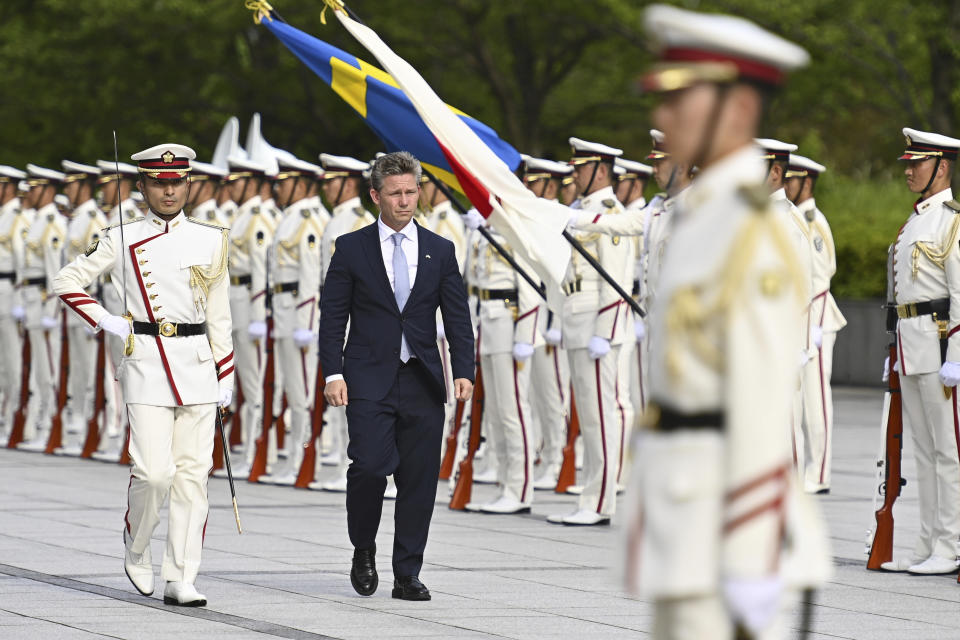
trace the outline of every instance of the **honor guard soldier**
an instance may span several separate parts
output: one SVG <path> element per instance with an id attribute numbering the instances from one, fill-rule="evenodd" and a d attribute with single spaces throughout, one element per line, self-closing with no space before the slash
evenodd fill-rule
<path id="1" fill-rule="evenodd" d="M 814 197 L 814 190 L 817 178 L 825 171 L 825 167 L 803 156 L 791 153 L 785 184 L 787 197 L 796 205 L 806 224 L 812 247 L 812 298 L 810 314 L 811 342 L 815 347 L 812 358 L 804 366 L 802 375 L 803 417 L 805 441 L 803 467 L 804 489 L 811 493 L 829 493 L 832 452 L 833 408 L 831 382 L 833 349 L 837 332 L 847 324 L 830 291 L 830 281 L 836 271 L 836 251 L 829 223 L 817 206 Z"/>
<path id="2" fill-rule="evenodd" d="M 371 169 L 368 163 L 350 157 L 333 155 L 324 153 L 319 156 L 324 172 L 321 187 L 325 198 L 331 209 L 331 219 L 327 224 L 321 240 L 321 286 L 332 259 L 337 238 L 347 233 L 358 230 L 374 222 L 376 218 L 362 206 L 360 196 L 362 192 L 366 173 Z M 337 469 L 327 481 L 311 483 L 310 488 L 341 492 L 346 492 L 347 477 L 347 429 L 345 408 L 330 406 L 325 413 L 326 429 L 330 435 L 328 453 L 322 457 L 323 464 L 333 465 Z"/>
<path id="3" fill-rule="evenodd" d="M 133 155 L 141 174 L 138 186 L 150 207 L 144 218 L 109 228 L 101 239 L 59 272 L 53 286 L 60 299 L 92 328 L 112 333 L 125 340 L 125 355 L 119 372 L 130 423 L 131 478 L 128 493 L 128 509 L 124 519 L 125 572 L 140 594 L 150 595 L 155 587 L 150 544 L 165 498 L 170 496 L 166 546 L 162 566 L 165 605 L 204 606 L 207 599 L 193 587 L 200 565 L 203 536 L 208 514 L 207 480 L 212 458 L 217 405 L 227 406 L 232 398 L 234 364 L 229 297 L 227 230 L 186 217 L 182 210 L 187 198 L 190 162 L 196 156 L 190 148 L 175 144 L 162 144 Z M 129 312 L 125 317 L 114 315 L 85 293 L 85 288 L 108 271 Z"/>
<path id="4" fill-rule="evenodd" d="M 105 408 L 105 424 L 102 429 L 106 437 L 102 438 L 94 457 L 101 460 L 115 461 L 119 459 L 124 438 L 119 438 L 121 427 L 125 429 L 127 421 L 121 386 L 118 381 L 117 376 L 124 346 L 123 340 L 109 333 L 104 336 L 107 350 L 107 365 L 104 372 Z M 98 160 L 97 165 L 101 172 L 98 182 L 101 188 L 100 199 L 109 226 L 132 221 L 141 214 L 132 195 L 132 187 L 139 175 L 137 167 L 125 162 Z M 112 315 L 121 315 L 125 312 L 124 303 L 111 281 L 111 273 L 104 273 L 101 279 L 101 303 Z"/>
<path id="5" fill-rule="evenodd" d="M 64 250 L 64 262 L 70 262 L 80 255 L 93 243 L 99 240 L 101 232 L 107 225 L 107 219 L 96 203 L 95 190 L 101 170 L 96 167 L 63 159 L 61 164 L 65 177 L 64 193 L 70 201 L 72 212 L 67 228 L 67 240 Z M 67 314 L 67 344 L 69 352 L 68 391 L 66 434 L 78 434 L 85 430 L 85 423 L 93 411 L 93 396 L 95 375 L 96 342 L 91 328 L 75 314 Z M 83 443 L 65 439 L 63 452 L 72 455 L 79 455 Z M 87 293 L 97 296 L 99 283 L 94 282 Z"/>
<path id="6" fill-rule="evenodd" d="M 23 364 L 20 359 L 21 345 L 17 326 L 18 320 L 13 314 L 14 308 L 21 307 L 19 292 L 15 287 L 17 275 L 23 268 L 24 237 L 29 225 L 22 212 L 21 201 L 18 195 L 18 183 L 27 177 L 26 172 L 4 165 L 0 165 L 0 350 L 6 355 L 5 364 L 0 374 L 0 391 L 3 395 L 0 410 L 0 437 L 6 437 L 12 424 L 13 414 L 19 401 L 19 394 Z"/>
<path id="7" fill-rule="evenodd" d="M 190 216 L 222 227 L 230 227 L 229 222 L 219 207 L 217 198 L 221 189 L 221 181 L 229 175 L 227 171 L 214 165 L 195 160 L 191 162 L 191 184 L 190 195 L 191 203 Z"/>
<path id="8" fill-rule="evenodd" d="M 960 537 L 960 465 L 956 427 L 958 420 L 956 383 L 960 382 L 960 336 L 956 335 L 960 320 L 960 206 L 954 198 L 950 186 L 960 140 L 935 133 L 903 128 L 907 148 L 899 159 L 905 162 L 906 187 L 920 198 L 900 230 L 893 248 L 893 271 L 894 297 L 897 308 L 897 366 L 900 376 L 903 410 L 910 426 L 916 459 L 917 487 L 920 511 L 920 534 L 910 557 L 896 558 L 882 565 L 882 569 L 928 575 L 953 573 L 957 571 L 958 541 Z"/>
<path id="9" fill-rule="evenodd" d="M 500 486 L 500 495 L 491 502 L 479 505 L 467 505 L 468 509 L 494 514 L 528 513 L 533 500 L 535 448 L 529 398 L 531 377 L 530 360 L 542 340 L 539 329 L 540 297 L 484 236 L 477 241 L 476 259 L 471 260 L 472 274 L 471 280 L 479 303 L 479 353 L 485 393 L 484 411 L 489 429 L 486 433 L 488 446 L 495 451 L 497 463 L 497 481 Z M 512 251 L 505 240 L 490 228 L 490 235 L 507 251 Z M 480 216 L 476 214 L 469 217 L 475 220 Z"/>
<path id="10" fill-rule="evenodd" d="M 785 72 L 808 62 L 807 52 L 745 20 L 654 5 L 645 10 L 646 29 L 662 60 L 645 79 L 646 87 L 669 96 L 654 110 L 654 122 L 665 133 L 671 154 L 679 161 L 702 168 L 673 220 L 656 297 L 650 310 L 651 351 L 650 402 L 651 429 L 641 434 L 633 471 L 626 565 L 629 585 L 654 601 L 654 639 L 782 638 L 779 615 L 787 603 L 786 590 L 815 585 L 829 571 L 829 556 L 822 547 L 826 537 L 809 514 L 809 500 L 796 486 L 791 449 L 790 422 L 793 392 L 797 384 L 801 310 L 808 304 L 805 280 L 784 219 L 772 209 L 764 183 L 764 161 L 750 138 L 764 111 L 763 103 Z"/>
<path id="11" fill-rule="evenodd" d="M 539 449 L 539 466 L 533 489 L 552 490 L 556 488 L 562 460 L 562 450 L 566 441 L 566 431 L 569 423 L 570 375 L 566 352 L 562 348 L 561 314 L 550 312 L 544 300 L 538 299 L 538 332 L 544 339 L 536 345 L 531 361 L 530 403 L 534 419 L 534 443 Z M 524 160 L 523 181 L 527 188 L 538 197 L 558 202 L 563 181 L 572 177 L 573 169 L 569 164 L 526 156 Z"/>
<path id="12" fill-rule="evenodd" d="M 562 313 L 563 345 L 567 352 L 583 447 L 582 491 L 577 509 L 571 513 L 551 515 L 548 519 L 551 523 L 584 526 L 608 524 L 615 511 L 622 422 L 617 406 L 616 382 L 619 352 L 625 338 L 626 305 L 619 296 L 579 254 L 573 253 L 563 285 L 565 296 Z M 624 208 L 614 195 L 614 161 L 623 151 L 601 144 L 570 137 L 574 175 L 580 194 L 579 206 L 582 210 L 597 215 L 621 215 Z M 575 236 L 609 274 L 621 279 L 626 272 L 631 253 L 629 245 L 619 236 L 576 232 Z"/>
<path id="13" fill-rule="evenodd" d="M 270 399 L 263 399 L 263 386 L 266 321 L 267 256 L 272 239 L 274 227 L 273 218 L 261 209 L 260 183 L 265 179 L 265 166 L 240 157 L 228 158 L 231 199 L 239 205 L 230 228 L 230 302 L 233 321 L 233 344 L 236 351 L 237 368 L 243 403 L 238 409 L 245 448 L 244 463 L 248 468 L 252 463 L 255 451 L 256 431 L 260 425 L 261 411 L 270 409 Z"/>
<path id="14" fill-rule="evenodd" d="M 50 422 L 56 407 L 55 390 L 58 378 L 57 371 L 61 335 L 57 302 L 50 289 L 54 277 L 62 265 L 63 244 L 66 238 L 66 222 L 54 203 L 54 197 L 64 181 L 65 175 L 61 172 L 28 164 L 27 170 L 31 187 L 31 203 L 37 212 L 25 239 L 24 264 L 20 282 L 22 299 L 25 311 L 25 324 L 31 345 L 32 390 L 36 391 L 37 401 L 31 403 L 21 448 L 38 452 L 45 448 Z"/>
<path id="15" fill-rule="evenodd" d="M 307 195 L 320 167 L 291 156 L 282 156 L 278 158 L 279 171 L 276 177 L 277 201 L 285 210 L 276 230 L 270 256 L 275 359 L 281 371 L 282 386 L 290 412 L 291 435 L 287 440 L 288 455 L 284 464 L 267 476 L 261 476 L 260 482 L 293 486 L 303 460 L 304 446 L 312 435 L 310 406 L 314 400 L 317 370 L 317 330 L 319 322 L 320 254 L 321 226 L 312 201 Z"/>

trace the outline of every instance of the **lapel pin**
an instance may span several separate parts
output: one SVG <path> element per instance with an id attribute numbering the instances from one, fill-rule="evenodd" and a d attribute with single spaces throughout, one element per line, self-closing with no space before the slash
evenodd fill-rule
<path id="1" fill-rule="evenodd" d="M 426 254 L 425 257 L 427 259 L 431 259 L 431 256 L 428 254 Z"/>

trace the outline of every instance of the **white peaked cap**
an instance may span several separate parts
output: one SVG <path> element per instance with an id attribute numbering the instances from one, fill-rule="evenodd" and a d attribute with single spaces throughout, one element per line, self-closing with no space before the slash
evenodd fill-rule
<path id="1" fill-rule="evenodd" d="M 903 160 L 918 160 L 933 157 L 942 157 L 952 160 L 957 159 L 957 153 L 960 148 L 960 140 L 937 133 L 920 131 L 912 128 L 903 128 L 902 132 L 906 139 L 907 148 L 898 159 Z"/>
<path id="2" fill-rule="evenodd" d="M 300 159 L 295 156 L 284 151 L 282 155 L 278 155 L 278 163 L 281 170 L 291 170 L 309 173 L 315 176 L 323 173 L 323 169 L 317 165 Z"/>
<path id="3" fill-rule="evenodd" d="M 768 160 L 778 160 L 786 162 L 789 161 L 790 154 L 798 148 L 797 145 L 783 142 L 775 139 L 765 138 L 758 138 L 753 141 L 764 153 L 764 158 Z"/>
<path id="4" fill-rule="evenodd" d="M 653 169 L 651 166 L 635 161 L 619 158 L 615 159 L 615 170 L 619 167 L 625 173 L 635 174 L 641 176 L 649 176 L 653 174 Z"/>
<path id="5" fill-rule="evenodd" d="M 319 157 L 321 164 L 329 177 L 338 177 L 329 175 L 334 172 L 344 172 L 361 175 L 370 169 L 369 163 L 361 161 L 351 157 L 345 156 L 339 156 L 325 153 L 321 153 Z"/>
<path id="6" fill-rule="evenodd" d="M 525 171 L 528 173 L 545 173 L 555 177 L 560 177 L 568 175 L 573 172 L 573 167 L 567 163 L 563 163 L 551 160 L 527 156 L 524 158 Z"/>
<path id="7" fill-rule="evenodd" d="M 651 91 L 669 91 L 684 88 L 699 82 L 729 82 L 739 79 L 751 80 L 774 86 L 781 84 L 785 73 L 809 64 L 809 55 L 803 48 L 778 36 L 743 18 L 727 15 L 701 13 L 656 3 L 645 10 L 645 27 L 650 43 L 662 61 L 645 77 L 644 84 Z"/>
<path id="8" fill-rule="evenodd" d="M 260 163 L 246 157 L 230 157 L 227 159 L 228 167 L 230 172 L 239 171 L 247 171 L 265 174 L 267 170 L 266 166 Z"/>
<path id="9" fill-rule="evenodd" d="M 791 153 L 789 163 L 789 172 L 798 171 L 807 172 L 803 175 L 810 174 L 820 175 L 826 171 L 826 167 L 802 155 Z"/>
<path id="10" fill-rule="evenodd" d="M 119 165 L 119 172 L 126 175 L 135 176 L 139 174 L 137 167 L 131 164 L 123 162 L 117 162 L 106 160 L 97 160 L 97 166 L 101 171 L 102 174 L 116 174 Z"/>
<path id="11" fill-rule="evenodd" d="M 63 182 L 66 178 L 65 174 L 58 171 L 32 164 L 27 164 L 27 173 L 29 177 L 46 179 L 58 182 Z"/>
<path id="12" fill-rule="evenodd" d="M 192 172 L 217 177 L 225 177 L 228 175 L 228 171 L 216 165 L 195 160 L 191 161 Z"/>
<path id="13" fill-rule="evenodd" d="M 228 158 L 233 157 L 246 157 L 246 153 L 239 143 L 239 119 L 235 116 L 231 116 L 224 125 L 217 142 L 211 163 L 225 170 L 229 170 L 228 163 Z"/>
<path id="14" fill-rule="evenodd" d="M 158 159 L 162 159 L 165 154 L 170 153 L 177 158 L 185 158 L 192 161 L 196 156 L 194 150 L 187 146 L 173 143 L 166 143 L 164 144 L 156 145 L 132 155 L 131 159 L 138 162 Z"/>
<path id="15" fill-rule="evenodd" d="M 22 180 L 27 177 L 27 173 L 23 171 L 10 166 L 4 165 L 0 165 L 0 176 L 17 180 Z"/>
<path id="16" fill-rule="evenodd" d="M 570 137 L 568 141 L 572 149 L 573 157 L 570 164 L 581 164 L 586 162 L 597 161 L 605 159 L 612 159 L 621 156 L 624 152 L 620 149 L 603 144 L 587 141 L 574 137 Z"/>
<path id="17" fill-rule="evenodd" d="M 101 171 L 98 167 L 75 162 L 68 160 L 62 160 L 61 164 L 63 171 L 69 174 L 84 174 L 94 176 L 100 175 Z"/>

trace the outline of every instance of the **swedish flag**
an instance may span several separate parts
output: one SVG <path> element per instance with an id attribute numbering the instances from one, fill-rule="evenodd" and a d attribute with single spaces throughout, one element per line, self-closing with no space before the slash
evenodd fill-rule
<path id="1" fill-rule="evenodd" d="M 273 13 L 273 20 L 264 19 L 262 23 L 293 53 L 328 84 L 342 98 L 354 108 L 383 142 L 388 152 L 408 150 L 439 178 L 460 189 L 451 167 L 434 136 L 424 123 L 414 106 L 391 76 L 378 68 L 283 22 Z M 513 172 L 521 161 L 519 153 L 512 146 L 500 139 L 493 129 L 453 107 L 450 107 Z"/>

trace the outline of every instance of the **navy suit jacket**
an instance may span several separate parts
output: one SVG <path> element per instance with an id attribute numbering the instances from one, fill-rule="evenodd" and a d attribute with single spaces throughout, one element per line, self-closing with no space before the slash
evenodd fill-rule
<path id="1" fill-rule="evenodd" d="M 460 274 L 453 243 L 417 224 L 419 256 L 416 277 L 403 311 L 399 309 L 384 266 L 377 222 L 343 236 L 336 240 L 334 254 L 322 289 L 319 334 L 319 357 L 324 376 L 343 374 L 350 399 L 382 400 L 395 382 L 400 361 L 401 331 L 406 338 L 410 351 L 426 368 L 435 382 L 436 400 L 441 403 L 446 399 L 445 383 L 436 334 L 436 309 L 440 308 L 450 352 L 453 377 L 474 380 L 474 340 L 465 287 Z M 344 347 L 344 336 L 349 317 L 350 331 Z"/>

